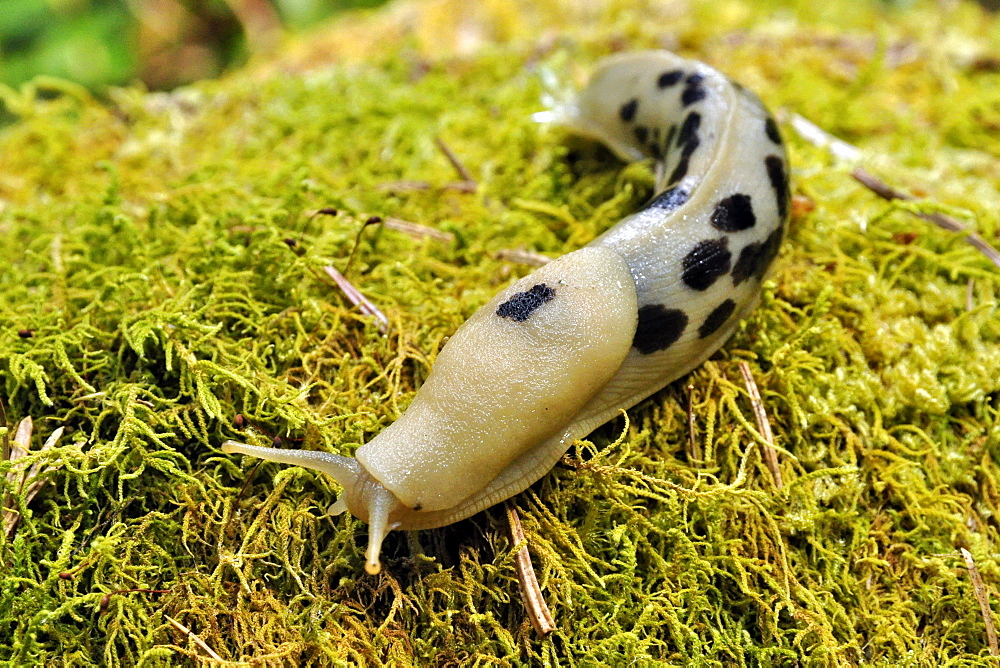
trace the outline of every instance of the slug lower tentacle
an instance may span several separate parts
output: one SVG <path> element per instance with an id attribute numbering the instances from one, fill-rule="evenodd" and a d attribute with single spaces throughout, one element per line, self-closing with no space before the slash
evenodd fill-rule
<path id="1" fill-rule="evenodd" d="M 370 525 L 366 569 L 378 573 L 380 545 L 388 530 L 430 528 L 456 522 L 521 491 L 550 470 L 572 442 L 702 363 L 726 340 L 757 301 L 762 280 L 779 249 L 788 215 L 789 193 L 787 160 L 777 126 L 756 96 L 708 66 L 661 50 L 607 57 L 561 120 L 573 130 L 603 142 L 625 159 L 654 158 L 663 163 L 663 178 L 652 201 L 585 247 L 557 259 L 507 287 L 463 324 L 441 351 L 430 374 L 404 415 L 349 458 L 326 453 L 263 448 L 227 441 L 222 449 L 317 469 L 335 478 L 346 489 L 335 509 L 347 509 Z"/>

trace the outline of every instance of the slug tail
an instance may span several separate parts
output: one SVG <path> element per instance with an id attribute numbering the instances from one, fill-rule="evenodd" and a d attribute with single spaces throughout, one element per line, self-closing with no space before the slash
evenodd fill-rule
<path id="1" fill-rule="evenodd" d="M 269 461 L 300 466 L 319 471 L 333 478 L 346 490 L 352 490 L 356 487 L 362 471 L 361 467 L 355 459 L 331 453 L 312 451 L 254 446 L 228 439 L 222 445 L 222 451 L 228 454 L 238 453 L 257 457 Z"/>

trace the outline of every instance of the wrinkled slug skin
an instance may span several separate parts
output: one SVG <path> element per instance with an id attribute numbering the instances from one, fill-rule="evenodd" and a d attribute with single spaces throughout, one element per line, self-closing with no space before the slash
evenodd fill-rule
<path id="1" fill-rule="evenodd" d="M 223 449 L 316 468 L 333 476 L 346 487 L 337 510 L 347 509 L 371 524 L 367 569 L 377 573 L 380 544 L 387 530 L 428 528 L 452 523 L 520 492 L 551 469 L 573 441 L 702 363 L 726 340 L 757 301 L 762 281 L 781 244 L 789 207 L 788 164 L 776 124 L 755 95 L 704 64 L 661 51 L 620 54 L 603 60 L 573 105 L 563 111 L 562 122 L 572 130 L 603 142 L 625 159 L 655 158 L 663 169 L 656 195 L 642 208 L 581 249 L 557 259 L 503 290 L 462 325 L 439 354 L 431 373 L 401 418 L 356 452 L 356 460 L 337 455 L 262 448 L 226 441 Z"/>

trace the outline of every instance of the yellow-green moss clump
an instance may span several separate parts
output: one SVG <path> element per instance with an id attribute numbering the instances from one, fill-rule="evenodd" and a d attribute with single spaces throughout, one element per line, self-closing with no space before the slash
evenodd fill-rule
<path id="1" fill-rule="evenodd" d="M 711 665 L 989 663 L 985 627 L 959 549 L 971 550 L 997 607 L 1000 533 L 1000 271 L 961 239 L 865 192 L 824 150 L 802 142 L 787 125 L 797 199 L 790 234 L 756 312 L 711 362 L 573 447 L 554 472 L 515 499 L 558 630 L 545 641 L 534 636 L 519 598 L 504 513 L 497 508 L 444 529 L 390 537 L 379 577 L 363 574 L 364 524 L 323 514 L 338 489 L 318 474 L 220 455 L 221 440 L 241 436 L 348 454 L 398 416 L 426 375 L 443 340 L 500 286 L 528 269 L 496 259 L 495 251 L 518 246 L 557 256 L 586 242 L 651 195 L 651 165 L 627 166 L 530 120 L 546 96 L 571 88 L 599 56 L 618 49 L 664 46 L 709 62 L 758 91 L 770 106 L 799 113 L 865 150 L 869 169 L 924 199 L 920 211 L 945 210 L 997 245 L 1000 187 L 1000 21 L 972 3 L 628 3 L 484 2 L 434 1 L 352 18 L 238 74 L 168 94 L 116 89 L 101 101 L 54 81 L 3 95 L 5 110 L 18 119 L 0 131 L 0 385 L 8 428 L 28 414 L 37 422 L 33 450 L 59 425 L 68 431 L 50 452 L 0 466 L 2 474 L 42 460 L 47 484 L 32 502 L 0 476 L 22 518 L 16 531 L 0 540 L 0 660 L 16 665 L 173 665 L 210 656 L 167 620 L 177 619 L 223 658 L 255 665 L 568 665 L 692 663 Z M 453 233 L 452 244 L 369 227 L 358 246 L 350 277 L 392 320 L 387 337 L 320 278 L 322 265 L 343 267 L 362 222 L 369 216 L 397 217 Z M 762 459 L 749 402 L 736 363 L 750 361 L 774 429 L 786 487 L 777 490 Z M 443 138 L 479 181 L 474 193 L 440 187 L 457 179 L 434 139 Z M 695 427 L 692 447 L 686 419 L 690 396 Z M 237 431 L 237 413 L 259 436 Z M 426 188 L 385 185 L 418 179 Z M 340 215 L 310 215 L 329 206 Z"/>

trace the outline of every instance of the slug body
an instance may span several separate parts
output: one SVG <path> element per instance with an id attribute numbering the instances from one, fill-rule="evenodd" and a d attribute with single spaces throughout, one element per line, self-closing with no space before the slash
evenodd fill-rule
<path id="1" fill-rule="evenodd" d="M 222 449 L 316 469 L 333 476 L 346 490 L 330 512 L 348 510 L 370 524 L 366 570 L 378 573 L 380 546 L 388 530 L 433 528 L 458 521 L 524 490 L 552 468 L 572 442 L 691 370 L 717 350 L 757 302 L 761 282 L 782 241 L 789 205 L 788 164 L 776 124 L 756 96 L 704 64 L 661 51 L 620 54 L 605 59 L 561 120 L 573 130 L 603 142 L 625 159 L 656 158 L 664 169 L 654 199 L 585 247 L 554 260 L 499 293 L 463 324 L 440 352 L 431 373 L 402 417 L 358 450 L 354 459 L 324 452 L 263 448 L 226 440 Z"/>

